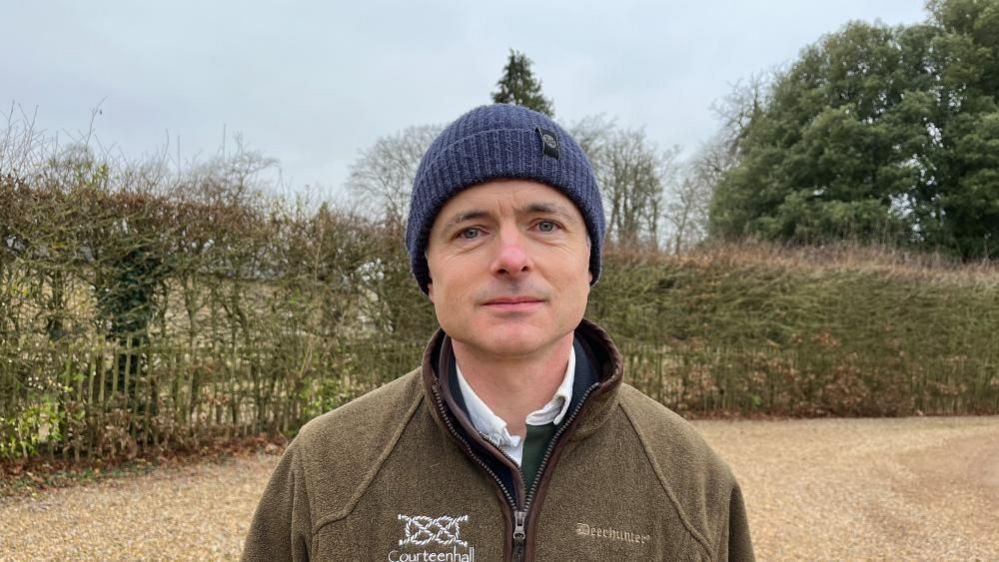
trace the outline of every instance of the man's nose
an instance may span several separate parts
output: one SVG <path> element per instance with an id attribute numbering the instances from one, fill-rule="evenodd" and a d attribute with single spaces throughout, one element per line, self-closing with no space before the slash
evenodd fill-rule
<path id="1" fill-rule="evenodd" d="M 530 271 L 533 266 L 527 250 L 525 238 L 518 228 L 511 227 L 503 227 L 500 231 L 498 253 L 493 265 L 494 273 L 511 277 L 518 277 Z"/>

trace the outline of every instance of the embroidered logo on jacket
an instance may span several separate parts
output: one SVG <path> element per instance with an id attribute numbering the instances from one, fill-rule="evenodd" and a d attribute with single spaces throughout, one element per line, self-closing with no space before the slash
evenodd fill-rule
<path id="1" fill-rule="evenodd" d="M 645 544 L 651 540 L 650 535 L 644 535 L 628 531 L 622 531 L 610 528 L 603 528 L 589 525 L 585 523 L 576 523 L 576 533 L 580 536 L 616 540 L 630 543 Z"/>
<path id="2" fill-rule="evenodd" d="M 403 531 L 403 538 L 398 541 L 400 547 L 410 547 L 389 552 L 388 557 L 389 562 L 425 562 L 429 561 L 452 562 L 475 562 L 475 548 L 469 546 L 467 541 L 461 539 L 461 526 L 469 521 L 469 515 L 454 517 L 447 515 L 436 517 L 420 515 L 413 516 L 398 514 L 398 520 L 404 522 Z M 451 547 L 451 550 L 429 550 L 435 546 Z M 411 547 L 424 547 L 419 551 Z"/>
<path id="3" fill-rule="evenodd" d="M 432 543 L 448 546 L 454 544 L 465 547 L 469 545 L 460 539 L 460 525 L 469 520 L 467 515 L 457 517 L 443 516 L 436 518 L 424 516 L 408 516 L 400 514 L 397 519 L 406 522 L 404 529 L 405 538 L 399 541 L 400 547 L 409 544 L 424 546 Z"/>

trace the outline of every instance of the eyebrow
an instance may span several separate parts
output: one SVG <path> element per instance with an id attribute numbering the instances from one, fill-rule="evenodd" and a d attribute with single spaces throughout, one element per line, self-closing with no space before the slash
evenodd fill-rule
<path id="1" fill-rule="evenodd" d="M 554 203 L 541 203 L 538 202 L 530 204 L 526 209 L 527 214 L 549 214 L 561 216 L 568 220 L 573 221 L 575 218 L 566 206 Z"/>
<path id="2" fill-rule="evenodd" d="M 445 231 L 455 226 L 465 222 L 479 219 L 488 216 L 489 213 L 483 210 L 474 209 L 467 211 L 461 212 L 451 217 L 444 226 Z"/>
<path id="3" fill-rule="evenodd" d="M 541 214 L 556 215 L 561 217 L 570 222 L 578 222 L 574 216 L 566 206 L 556 203 L 534 202 L 517 211 L 520 214 Z M 479 219 L 490 216 L 490 212 L 480 209 L 473 209 L 461 212 L 452 216 L 445 224 L 443 230 L 447 231 L 452 228 L 465 222 Z"/>

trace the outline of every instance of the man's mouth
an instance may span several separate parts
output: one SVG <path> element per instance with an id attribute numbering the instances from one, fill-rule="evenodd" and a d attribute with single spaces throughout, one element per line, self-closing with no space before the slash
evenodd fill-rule
<path id="1" fill-rule="evenodd" d="M 515 297 L 503 297 L 491 299 L 483 304 L 493 310 L 515 312 L 527 311 L 541 305 L 544 301 L 538 297 L 519 296 Z"/>

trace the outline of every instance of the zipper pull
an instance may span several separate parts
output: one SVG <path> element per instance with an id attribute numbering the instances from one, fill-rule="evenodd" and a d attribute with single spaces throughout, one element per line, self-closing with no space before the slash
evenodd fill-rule
<path id="1" fill-rule="evenodd" d="M 515 518 L 515 524 L 513 532 L 513 550 L 514 560 L 524 560 L 525 552 L 526 526 L 526 511 L 520 511 L 518 510 L 514 512 Z"/>

